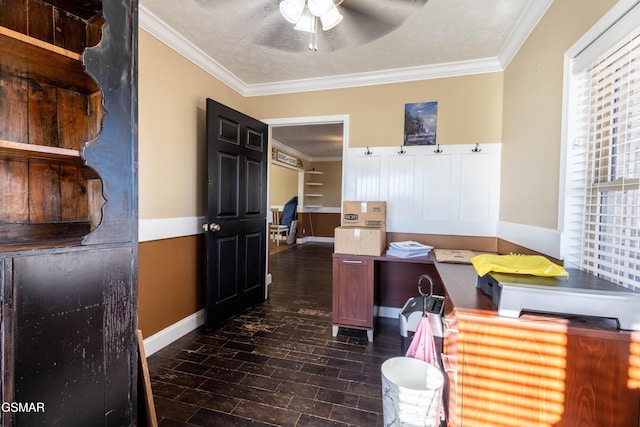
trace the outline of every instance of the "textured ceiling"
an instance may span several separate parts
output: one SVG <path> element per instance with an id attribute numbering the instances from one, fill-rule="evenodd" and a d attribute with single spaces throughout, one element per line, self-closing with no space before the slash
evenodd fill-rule
<path id="1" fill-rule="evenodd" d="M 329 32 L 318 32 L 318 51 L 308 50 L 309 34 L 296 31 L 280 14 L 278 6 L 281 0 L 140 0 L 140 26 L 182 53 L 246 96 L 400 81 L 497 71 L 503 69 L 554 0 L 343 0 L 338 7 L 345 19 Z M 300 88 L 310 82 L 314 88 Z M 327 152 L 327 156 L 334 156 L 336 152 Z"/>
<path id="2" fill-rule="evenodd" d="M 277 126 L 272 128 L 272 139 L 283 145 L 288 147 L 312 160 L 316 160 L 326 158 L 339 158 L 342 156 L 343 144 L 343 124 L 331 123 L 333 124 L 302 125 L 290 126 Z"/>

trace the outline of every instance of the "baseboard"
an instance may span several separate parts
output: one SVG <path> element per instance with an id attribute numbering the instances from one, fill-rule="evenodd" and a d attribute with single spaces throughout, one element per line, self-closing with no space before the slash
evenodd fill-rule
<path id="1" fill-rule="evenodd" d="M 151 355 L 204 324 L 204 309 L 199 311 L 177 322 L 149 337 L 144 340 L 144 344 L 145 352 L 147 357 Z"/>
<path id="2" fill-rule="evenodd" d="M 312 236 L 308 236 L 304 237 L 295 239 L 297 244 L 302 244 L 312 242 L 333 243 L 334 243 L 334 237 L 327 237 Z"/>
<path id="3" fill-rule="evenodd" d="M 378 317 L 393 318 L 398 319 L 402 308 L 380 306 L 379 308 L 378 306 Z"/>

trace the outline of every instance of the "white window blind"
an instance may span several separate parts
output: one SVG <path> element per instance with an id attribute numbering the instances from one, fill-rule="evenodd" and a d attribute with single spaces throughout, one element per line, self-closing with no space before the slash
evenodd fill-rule
<path id="1" fill-rule="evenodd" d="M 565 226 L 571 243 L 565 260 L 584 270 L 629 288 L 640 290 L 640 29 L 636 28 L 633 32 L 573 76 L 572 83 L 575 101 L 572 128 L 572 144 L 568 152 L 567 187 L 566 208 L 568 214 Z"/>

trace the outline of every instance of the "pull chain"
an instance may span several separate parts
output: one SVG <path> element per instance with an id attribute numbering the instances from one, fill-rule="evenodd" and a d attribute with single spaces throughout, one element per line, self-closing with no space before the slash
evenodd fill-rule
<path id="1" fill-rule="evenodd" d="M 317 51 L 318 49 L 318 34 L 317 36 L 318 30 L 318 19 L 319 18 L 315 17 L 315 22 L 313 26 L 315 30 L 314 32 L 310 32 L 310 35 L 309 50 L 312 50 Z"/>

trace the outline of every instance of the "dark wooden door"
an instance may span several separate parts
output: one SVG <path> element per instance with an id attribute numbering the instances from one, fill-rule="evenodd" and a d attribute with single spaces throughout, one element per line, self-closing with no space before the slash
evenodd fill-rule
<path id="1" fill-rule="evenodd" d="M 268 125 L 207 98 L 207 159 L 208 163 L 207 210 L 205 228 L 205 328 L 214 327 L 265 300 L 266 250 L 267 237 L 266 214 Z"/>

